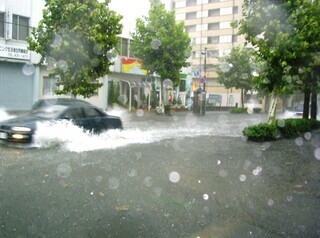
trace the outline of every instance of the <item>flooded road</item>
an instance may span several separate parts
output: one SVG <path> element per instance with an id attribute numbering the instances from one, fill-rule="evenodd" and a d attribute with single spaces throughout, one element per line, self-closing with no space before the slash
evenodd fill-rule
<path id="1" fill-rule="evenodd" d="M 83 133 L 76 128 L 64 125 L 57 125 L 53 128 L 49 128 L 44 125 L 33 148 L 21 149 L 0 146 L 0 237 L 188 237 L 193 238 L 222 237 L 320 237 L 320 222 L 319 218 L 320 206 L 320 144 L 319 135 L 309 133 L 299 138 L 266 143 L 247 142 L 241 135 L 243 127 L 266 121 L 266 114 L 236 115 L 220 112 L 209 112 L 204 116 L 197 116 L 186 112 L 174 114 L 170 117 L 141 112 L 129 114 L 117 111 L 124 121 L 124 131 L 111 131 L 98 136 Z"/>

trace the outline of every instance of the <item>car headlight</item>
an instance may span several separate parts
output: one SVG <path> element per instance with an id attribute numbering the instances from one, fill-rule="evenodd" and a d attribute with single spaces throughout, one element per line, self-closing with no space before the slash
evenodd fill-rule
<path id="1" fill-rule="evenodd" d="M 10 129 L 14 131 L 25 132 L 30 132 L 31 130 L 31 128 L 25 127 L 20 127 L 16 126 L 18 127 L 13 127 Z"/>

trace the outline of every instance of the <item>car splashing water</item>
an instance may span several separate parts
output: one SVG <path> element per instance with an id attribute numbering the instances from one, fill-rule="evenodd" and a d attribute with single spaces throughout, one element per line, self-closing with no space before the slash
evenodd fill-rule
<path id="1" fill-rule="evenodd" d="M 255 117 L 248 115 L 244 118 L 241 116 L 236 116 L 231 120 L 225 113 L 209 112 L 203 116 L 196 115 L 191 112 L 183 112 L 173 113 L 169 116 L 163 115 L 158 115 L 154 112 L 145 112 L 141 110 L 134 112 L 129 112 L 123 109 L 117 108 L 107 113 L 118 116 L 122 119 L 124 130 L 109 130 L 97 135 L 76 126 L 69 121 L 45 122 L 37 124 L 37 130 L 34 136 L 34 141 L 29 147 L 44 148 L 56 147 L 66 151 L 81 152 L 102 149 L 113 149 L 126 146 L 133 144 L 142 144 L 158 142 L 162 140 L 174 138 L 176 139 L 208 135 L 241 137 L 242 131 L 246 126 L 260 122 L 265 121 L 265 116 Z"/>

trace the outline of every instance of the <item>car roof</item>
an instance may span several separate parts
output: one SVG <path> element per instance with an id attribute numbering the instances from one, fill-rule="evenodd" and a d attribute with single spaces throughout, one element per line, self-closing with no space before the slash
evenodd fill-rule
<path id="1" fill-rule="evenodd" d="M 91 105 L 90 103 L 83 100 L 72 98 L 51 98 L 49 99 L 40 99 L 32 106 L 32 110 L 36 110 L 37 109 L 54 105 Z"/>

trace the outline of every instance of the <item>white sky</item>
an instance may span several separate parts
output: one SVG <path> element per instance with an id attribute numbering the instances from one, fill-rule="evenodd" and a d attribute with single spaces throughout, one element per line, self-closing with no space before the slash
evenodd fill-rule
<path id="1" fill-rule="evenodd" d="M 150 6 L 149 0 L 111 0 L 111 1 L 109 5 L 110 8 L 118 13 L 123 16 L 123 18 L 121 22 L 123 25 L 123 32 L 121 36 L 125 37 L 129 37 L 129 32 L 133 32 L 135 28 L 136 19 L 141 17 L 144 16 L 148 16 L 148 13 Z"/>

